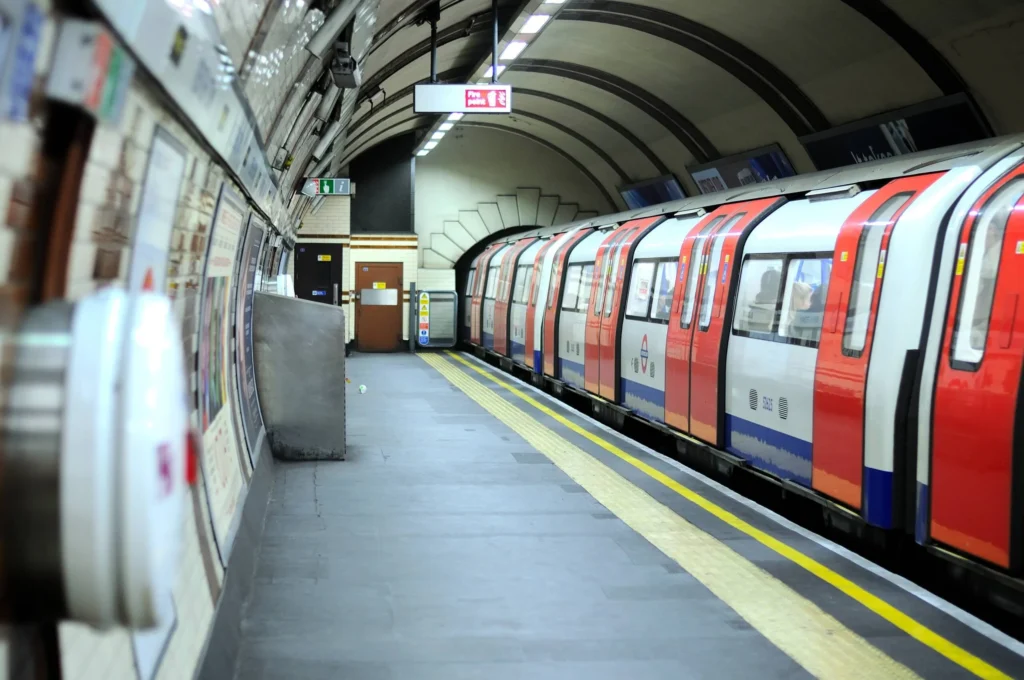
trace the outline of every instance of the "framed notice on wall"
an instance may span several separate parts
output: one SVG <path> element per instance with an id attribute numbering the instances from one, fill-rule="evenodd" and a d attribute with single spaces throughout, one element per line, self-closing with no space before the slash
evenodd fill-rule
<path id="1" fill-rule="evenodd" d="M 266 232 L 265 224 L 259 216 L 251 214 L 243 245 L 239 268 L 239 275 L 235 323 L 235 352 L 242 424 L 251 463 L 254 467 L 265 435 L 256 386 L 253 353 L 253 305 L 257 273 L 260 262 L 260 255 Z"/>
<path id="2" fill-rule="evenodd" d="M 232 281 L 236 255 L 248 210 L 243 198 L 224 182 L 221 189 L 211 228 L 200 302 L 197 380 L 198 408 L 203 439 L 202 463 L 215 538 L 222 563 L 226 566 L 240 514 L 236 511 L 245 491 L 244 477 L 247 464 L 235 429 L 230 400 L 231 389 L 230 342 Z"/>
<path id="3" fill-rule="evenodd" d="M 140 200 L 129 277 L 129 290 L 146 290 L 165 291 L 169 248 L 177 210 L 180 189 L 186 166 L 186 148 L 173 136 L 158 124 L 153 137 Z"/>

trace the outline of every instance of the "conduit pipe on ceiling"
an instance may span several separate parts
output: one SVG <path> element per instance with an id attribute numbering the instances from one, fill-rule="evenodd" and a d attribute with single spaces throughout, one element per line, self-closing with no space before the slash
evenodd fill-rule
<path id="1" fill-rule="evenodd" d="M 339 121 L 334 121 L 323 135 L 313 152 L 313 158 L 319 160 L 324 156 L 327 151 L 329 146 L 337 137 L 341 132 L 343 124 Z"/>
<path id="2" fill-rule="evenodd" d="M 305 49 L 316 58 L 322 60 L 334 44 L 343 31 L 354 16 L 357 9 L 362 0 L 343 0 L 331 13 L 317 32 L 306 45 Z"/>
<path id="3" fill-rule="evenodd" d="M 341 88 L 335 85 L 332 78 L 316 112 L 316 117 L 321 120 L 327 121 L 334 107 L 341 92 Z"/>

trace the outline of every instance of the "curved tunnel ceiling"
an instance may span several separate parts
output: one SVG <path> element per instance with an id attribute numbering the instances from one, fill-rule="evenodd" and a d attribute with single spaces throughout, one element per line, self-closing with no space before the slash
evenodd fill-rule
<path id="1" fill-rule="evenodd" d="M 519 58 L 509 63 L 500 80 L 513 86 L 513 114 L 499 118 L 468 115 L 458 124 L 519 133 L 567 156 L 618 205 L 617 186 L 673 172 L 685 184 L 687 167 L 778 142 L 800 172 L 814 169 L 797 139 L 863 117 L 948 94 L 976 93 L 951 60 L 934 42 L 956 27 L 958 19 L 922 21 L 911 0 L 763 0 L 755 6 L 745 0 L 724 0 L 711 4 L 685 4 L 672 0 L 570 0 L 558 6 L 543 6 L 558 12 Z M 381 23 L 364 62 L 365 78 L 344 136 L 334 152 L 342 165 L 398 133 L 432 128 L 440 119 L 435 115 L 416 115 L 411 105 L 414 86 L 429 81 L 430 45 L 428 26 L 419 21 L 429 0 L 381 0 Z M 443 2 L 438 31 L 439 82 L 469 82 L 490 56 L 491 0 L 450 0 Z M 528 3 L 500 1 L 499 14 L 502 35 Z M 986 0 L 987 12 L 1005 11 L 1015 0 Z M 888 66 L 880 68 L 876 54 L 889 55 Z"/>

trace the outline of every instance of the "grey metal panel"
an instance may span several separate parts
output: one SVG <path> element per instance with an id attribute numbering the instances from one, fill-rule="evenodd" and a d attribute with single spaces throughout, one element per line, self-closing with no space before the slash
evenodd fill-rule
<path id="1" fill-rule="evenodd" d="M 360 299 L 360 303 L 364 306 L 396 306 L 398 303 L 398 289 L 392 288 L 390 289 L 363 289 L 359 291 Z"/>
<path id="2" fill-rule="evenodd" d="M 578 205 L 574 204 L 560 204 L 555 214 L 553 224 L 557 225 L 569 222 L 575 219 L 576 215 L 578 212 Z"/>
<path id="3" fill-rule="evenodd" d="M 521 226 L 535 226 L 537 223 L 537 216 L 541 189 L 537 188 L 517 188 L 517 196 L 518 212 Z"/>
<path id="4" fill-rule="evenodd" d="M 428 320 L 428 342 L 419 346 L 425 347 L 453 347 L 457 341 L 457 323 L 458 295 L 453 291 L 418 291 L 429 295 Z"/>
<path id="5" fill-rule="evenodd" d="M 541 196 L 538 203 L 538 212 L 536 220 L 537 226 L 552 226 L 554 218 L 560 202 L 560 197 L 556 196 Z"/>
<path id="6" fill-rule="evenodd" d="M 494 233 L 502 229 L 504 225 L 499 207 L 497 203 L 479 203 L 477 209 L 486 226 L 489 233 Z"/>
<path id="7" fill-rule="evenodd" d="M 340 307 L 265 293 L 257 292 L 254 296 L 253 326 L 255 367 L 258 392 L 272 452 L 276 458 L 291 460 L 339 460 L 345 457 L 345 315 Z"/>
<path id="8" fill-rule="evenodd" d="M 517 197 L 514 195 L 501 195 L 497 197 L 498 205 L 505 229 L 521 225 L 518 209 Z"/>

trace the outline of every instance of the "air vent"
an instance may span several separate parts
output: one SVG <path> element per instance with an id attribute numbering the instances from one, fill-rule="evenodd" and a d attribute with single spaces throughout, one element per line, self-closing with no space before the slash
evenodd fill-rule
<path id="1" fill-rule="evenodd" d="M 780 397 L 778 401 L 778 412 L 781 419 L 787 419 L 788 415 L 788 400 L 784 397 Z"/>
<path id="2" fill-rule="evenodd" d="M 751 410 L 757 410 L 758 400 L 758 395 L 756 389 L 751 389 L 749 393 L 749 403 Z"/>

